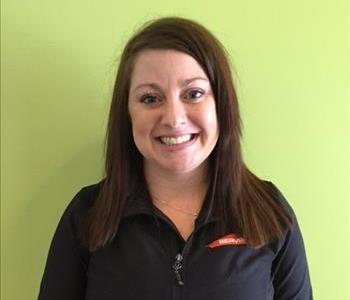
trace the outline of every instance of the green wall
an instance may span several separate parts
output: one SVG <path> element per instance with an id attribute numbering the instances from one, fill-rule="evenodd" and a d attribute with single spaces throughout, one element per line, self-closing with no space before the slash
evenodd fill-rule
<path id="1" fill-rule="evenodd" d="M 1 299 L 8 300 L 36 299 L 50 241 L 63 210 L 76 192 L 84 185 L 92 184 L 101 178 L 103 162 L 103 139 L 113 80 L 121 47 L 136 28 L 150 18 L 168 15 L 179 15 L 200 21 L 214 32 L 229 50 L 235 71 L 244 125 L 244 155 L 249 167 L 260 176 L 274 181 L 288 198 L 298 217 L 305 241 L 315 298 L 321 300 L 339 300 L 350 299 L 350 203 L 350 138 L 350 2 L 333 0 L 197 1 L 112 1 L 75 1 L 3 0 L 1 4 L 1 246 Z"/>

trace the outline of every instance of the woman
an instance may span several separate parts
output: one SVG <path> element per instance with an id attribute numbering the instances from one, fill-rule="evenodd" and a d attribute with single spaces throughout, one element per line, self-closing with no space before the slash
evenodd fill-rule
<path id="1" fill-rule="evenodd" d="M 128 42 L 121 57 L 110 112 L 106 141 L 105 178 L 97 184 L 83 188 L 70 203 L 61 219 L 52 242 L 40 290 L 39 299 L 85 299 L 89 300 L 134 299 L 313 299 L 302 237 L 293 211 L 277 188 L 270 182 L 261 180 L 249 171 L 242 160 L 240 143 L 241 129 L 238 104 L 228 61 L 222 46 L 210 32 L 198 23 L 182 18 L 162 18 L 144 25 Z"/>

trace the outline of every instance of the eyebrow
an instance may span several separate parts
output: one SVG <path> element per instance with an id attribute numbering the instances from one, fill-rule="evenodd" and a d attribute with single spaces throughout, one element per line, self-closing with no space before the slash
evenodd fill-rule
<path id="1" fill-rule="evenodd" d="M 152 83 L 153 82 L 149 83 L 144 83 L 140 84 L 133 89 L 135 91 L 143 87 L 150 87 L 157 90 L 161 90 L 160 86 L 156 83 Z M 208 79 L 204 77 L 195 77 L 193 78 L 187 79 L 181 82 L 180 85 L 182 87 L 189 85 L 192 82 L 197 80 L 201 80 L 209 82 L 208 81 Z"/>

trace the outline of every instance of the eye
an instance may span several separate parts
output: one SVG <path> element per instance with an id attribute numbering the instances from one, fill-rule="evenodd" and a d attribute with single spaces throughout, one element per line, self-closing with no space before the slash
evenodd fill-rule
<path id="1" fill-rule="evenodd" d="M 157 101 L 157 97 L 153 95 L 149 94 L 147 94 L 143 95 L 140 99 L 140 103 L 141 102 L 145 104 L 152 104 L 156 102 Z"/>
<path id="2" fill-rule="evenodd" d="M 205 92 L 199 89 L 194 89 L 196 90 L 192 90 L 187 93 L 185 98 L 191 101 L 194 101 L 201 97 L 204 93 Z"/>

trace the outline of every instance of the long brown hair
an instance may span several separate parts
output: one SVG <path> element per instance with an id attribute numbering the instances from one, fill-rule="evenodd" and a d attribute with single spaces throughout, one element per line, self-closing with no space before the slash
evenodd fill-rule
<path id="1" fill-rule="evenodd" d="M 173 49 L 187 54 L 193 57 L 203 69 L 210 81 L 216 103 L 217 116 L 219 125 L 219 139 L 210 157 L 210 184 L 207 194 L 205 203 L 209 208 L 209 213 L 216 212 L 226 229 L 239 234 L 246 239 L 250 246 L 259 246 L 267 243 L 273 239 L 282 237 L 285 227 L 291 225 L 291 218 L 287 210 L 276 197 L 276 192 L 265 182 L 250 172 L 242 160 L 240 140 L 241 136 L 241 122 L 238 103 L 227 54 L 223 46 L 206 28 L 194 21 L 178 17 L 165 17 L 146 23 L 127 43 L 122 54 L 116 78 L 111 105 L 106 137 L 105 177 L 101 182 L 99 194 L 88 214 L 84 223 L 85 236 L 90 252 L 102 247 L 112 240 L 117 231 L 130 191 L 135 188 L 136 181 L 144 184 L 142 158 L 133 141 L 130 116 L 128 110 L 128 98 L 131 75 L 136 56 L 143 50 L 152 49 Z"/>

